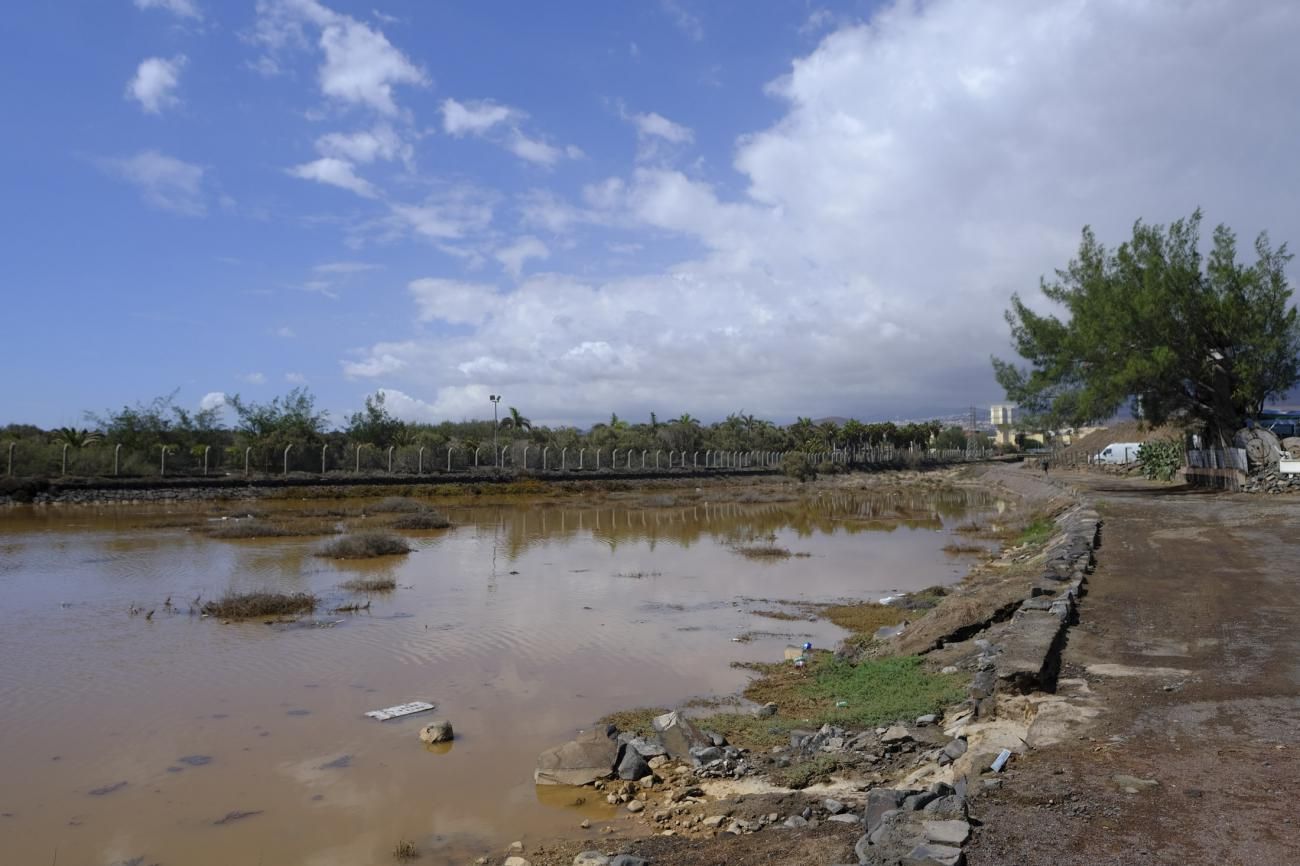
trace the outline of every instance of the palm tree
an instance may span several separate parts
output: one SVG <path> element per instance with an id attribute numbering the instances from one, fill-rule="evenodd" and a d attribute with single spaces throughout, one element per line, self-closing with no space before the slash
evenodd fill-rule
<path id="1" fill-rule="evenodd" d="M 53 431 L 53 441 L 57 444 L 65 444 L 75 448 L 84 448 L 101 441 L 102 435 L 97 431 L 72 427 L 62 427 Z"/>
<path id="2" fill-rule="evenodd" d="M 522 430 L 526 430 L 531 431 L 533 427 L 532 422 L 527 418 L 521 415 L 516 407 L 512 406 L 508 408 L 509 415 L 500 421 L 500 426 L 504 428 L 509 427 L 517 431 Z"/>
<path id="3" fill-rule="evenodd" d="M 700 421 L 688 413 L 684 413 L 672 422 L 674 424 L 692 427 L 700 427 Z"/>

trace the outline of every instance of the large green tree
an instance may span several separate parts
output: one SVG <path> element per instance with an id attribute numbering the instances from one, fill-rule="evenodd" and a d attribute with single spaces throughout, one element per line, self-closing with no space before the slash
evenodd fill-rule
<path id="1" fill-rule="evenodd" d="M 1201 211 L 1166 226 L 1135 223 L 1131 240 L 1110 251 L 1085 227 L 1077 257 L 1051 281 L 1041 280 L 1042 293 L 1066 315 L 1037 314 L 1015 294 L 1006 315 L 1017 353 L 1028 362 L 1028 369 L 994 358 L 995 375 L 1010 399 L 1056 423 L 1079 424 L 1112 416 L 1127 402 L 1142 417 L 1156 424 L 1175 419 L 1226 439 L 1269 400 L 1283 397 L 1299 379 L 1300 327 L 1284 270 L 1292 257 L 1284 245 L 1274 249 L 1263 232 L 1255 242 L 1256 261 L 1249 266 L 1238 263 L 1235 233 L 1223 225 L 1216 227 L 1208 255 L 1202 255 L 1200 240 Z"/>

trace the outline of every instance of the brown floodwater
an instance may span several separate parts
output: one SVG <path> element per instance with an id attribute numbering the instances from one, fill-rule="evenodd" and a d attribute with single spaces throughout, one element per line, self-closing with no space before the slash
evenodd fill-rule
<path id="1" fill-rule="evenodd" d="M 843 633 L 825 621 L 781 621 L 753 614 L 786 603 L 875 598 L 960 578 L 967 562 L 941 552 L 955 524 L 1003 506 L 977 490 L 824 496 L 802 502 L 741 504 L 662 501 L 657 504 L 442 506 L 455 524 L 448 530 L 410 534 L 416 550 L 408 556 L 351 564 L 316 557 L 322 538 L 218 541 L 179 525 L 239 511 L 240 505 L 16 508 L 0 512 L 0 857 L 3 864 L 305 864 L 347 866 L 388 863 L 399 838 L 417 842 L 427 863 L 451 862 L 610 817 L 602 802 L 574 806 L 574 791 L 533 786 L 535 756 L 609 711 L 735 693 L 747 677 L 731 660 L 779 660 L 786 642 L 807 640 L 829 648 Z M 318 593 L 326 606 L 297 624 L 229 623 L 189 614 L 191 599 L 264 588 Z M 338 585 L 361 574 L 395 576 L 398 590 L 374 596 L 367 614 L 331 614 L 329 609 L 356 598 Z M 459 737 L 448 749 L 426 750 L 416 733 L 433 716 L 451 719 Z M 380 723 L 363 712 L 417 699 L 436 702 L 436 713 Z M 747 543 L 775 544 L 805 556 L 755 561 L 734 551 Z M 321 502 L 256 503 L 257 510 L 320 509 Z"/>

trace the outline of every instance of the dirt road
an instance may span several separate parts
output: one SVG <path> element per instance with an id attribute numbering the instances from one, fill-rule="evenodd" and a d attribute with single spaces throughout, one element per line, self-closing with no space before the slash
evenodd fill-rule
<path id="1" fill-rule="evenodd" d="M 1084 678 L 1103 712 L 1083 740 L 1035 751 L 1005 772 L 1002 788 L 976 800 L 973 815 L 983 823 L 967 853 L 970 866 L 1153 864 L 1300 864 L 1300 500 L 1214 493 L 1088 475 L 1069 479 L 1092 493 L 1105 522 L 1098 566 L 1080 608 L 1080 624 L 1069 632 L 1062 676 Z"/>

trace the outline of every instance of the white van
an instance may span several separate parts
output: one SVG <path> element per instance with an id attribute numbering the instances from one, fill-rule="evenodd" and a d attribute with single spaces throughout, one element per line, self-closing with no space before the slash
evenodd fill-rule
<path id="1" fill-rule="evenodd" d="M 1137 452 L 1142 443 L 1136 442 L 1122 442 L 1108 444 L 1095 458 L 1095 462 L 1100 463 L 1121 465 L 1137 461 Z"/>

